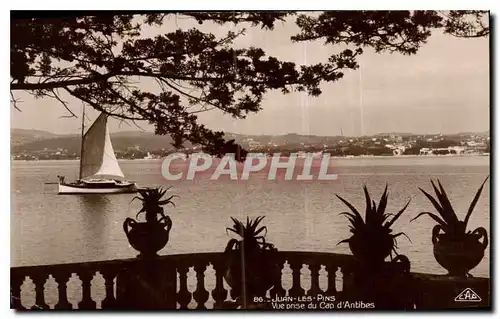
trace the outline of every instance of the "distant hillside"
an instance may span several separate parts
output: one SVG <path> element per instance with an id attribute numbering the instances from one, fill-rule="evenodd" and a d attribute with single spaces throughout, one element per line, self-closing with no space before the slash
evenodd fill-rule
<path id="1" fill-rule="evenodd" d="M 60 148 L 68 150 L 68 153 L 74 153 L 79 154 L 80 150 L 80 135 L 59 135 L 42 131 L 12 129 L 12 140 L 17 142 L 10 145 L 13 152 L 34 151 L 40 151 L 46 149 L 56 149 Z M 172 148 L 172 139 L 168 136 L 159 136 L 151 132 L 137 131 L 124 131 L 110 134 L 115 151 L 123 151 L 131 147 L 138 146 L 145 151 L 149 151 Z M 230 133 L 225 134 L 227 140 L 233 139 L 238 143 L 244 143 L 244 141 L 252 140 L 257 141 L 264 145 L 270 142 L 280 145 L 320 144 L 341 140 L 347 138 L 338 136 L 312 136 L 295 134 L 275 135 L 245 135 Z M 186 142 L 184 146 L 191 147 L 190 143 Z"/>
<path id="2" fill-rule="evenodd" d="M 12 129 L 11 134 L 11 148 L 12 152 L 25 152 L 42 151 L 46 149 L 54 150 L 60 148 L 68 150 L 69 154 L 80 154 L 80 136 L 75 134 L 71 135 L 59 135 L 44 131 L 16 129 Z M 290 147 L 299 147 L 302 145 L 310 145 L 335 144 L 339 141 L 354 138 L 346 136 L 321 136 L 293 134 L 295 133 L 280 135 L 248 135 L 229 133 L 225 133 L 226 140 L 234 139 L 238 143 L 246 147 L 251 139 L 252 140 L 259 143 L 263 146 L 273 144 Z M 162 149 L 172 149 L 172 139 L 168 136 L 159 136 L 151 132 L 137 131 L 125 131 L 111 134 L 111 138 L 115 151 L 125 151 L 129 148 L 138 146 L 142 151 L 156 151 Z M 409 133 L 381 133 L 373 136 L 384 136 L 392 134 L 403 136 L 413 135 Z M 460 135 L 456 134 L 445 135 L 447 139 L 460 139 Z M 193 146 L 190 143 L 186 142 L 185 147 Z"/>
<path id="3" fill-rule="evenodd" d="M 293 133 L 281 135 L 243 135 L 231 133 L 225 133 L 226 139 L 234 139 L 238 143 L 244 140 L 252 139 L 261 143 L 262 144 L 267 144 L 268 142 L 272 142 L 279 145 L 292 145 L 304 143 L 305 144 L 318 144 L 332 142 L 342 140 L 350 137 L 334 136 L 326 136 L 306 135 L 302 135 Z"/>
<path id="4" fill-rule="evenodd" d="M 26 129 L 11 129 L 11 145 L 13 146 L 41 140 L 51 138 L 58 136 L 58 135 L 50 132 L 38 130 Z"/>
<path id="5" fill-rule="evenodd" d="M 123 132 L 121 133 L 111 134 L 111 138 L 115 151 L 123 151 L 130 147 L 138 146 L 143 150 L 147 151 L 158 150 L 163 148 L 167 149 L 172 147 L 171 143 L 172 139 L 168 136 L 160 136 L 147 132 L 134 132 L 135 134 L 128 132 Z M 80 147 L 81 139 L 79 135 L 65 135 L 52 138 L 37 140 L 15 145 L 14 143 L 11 146 L 13 152 L 31 151 L 40 151 L 45 149 L 52 149 L 52 150 L 60 148 L 68 150 L 68 153 L 80 154 Z"/>

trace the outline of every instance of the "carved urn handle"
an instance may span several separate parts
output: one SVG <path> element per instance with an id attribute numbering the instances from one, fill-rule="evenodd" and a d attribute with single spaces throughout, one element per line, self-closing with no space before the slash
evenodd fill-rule
<path id="1" fill-rule="evenodd" d="M 436 225 L 433 227 L 432 234 L 432 243 L 435 244 L 438 242 L 439 234 L 440 236 L 440 231 L 442 230 L 442 226 L 440 225 Z"/>
<path id="2" fill-rule="evenodd" d="M 130 230 L 137 222 L 133 219 L 128 217 L 129 218 L 126 218 L 123 224 L 123 228 L 125 233 L 128 239 Z"/>
<path id="3" fill-rule="evenodd" d="M 168 215 L 163 217 L 159 220 L 160 225 L 161 224 L 164 225 L 163 227 L 167 226 L 167 232 L 169 232 L 172 226 L 172 221 Z"/>
<path id="4" fill-rule="evenodd" d="M 476 235 L 478 237 L 478 241 L 481 237 L 483 237 L 483 241 L 482 243 L 483 249 L 486 249 L 488 245 L 488 237 L 486 229 L 482 227 L 477 227 L 472 233 L 472 235 Z"/>

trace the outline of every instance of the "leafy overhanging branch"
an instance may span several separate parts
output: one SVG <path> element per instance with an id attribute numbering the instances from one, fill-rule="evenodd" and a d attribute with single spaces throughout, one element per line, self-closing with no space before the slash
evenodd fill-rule
<path id="1" fill-rule="evenodd" d="M 338 12 L 332 11 L 313 15 L 297 15 L 296 22 L 302 31 L 291 40 L 296 41 L 310 41 L 322 39 L 329 44 L 344 44 L 351 47 L 331 56 L 325 63 L 301 66 L 269 56 L 260 48 L 234 49 L 233 42 L 245 32 L 244 28 L 221 37 L 195 29 L 174 31 L 149 38 L 141 37 L 141 29 L 143 25 L 160 26 L 172 15 L 193 18 L 200 23 L 213 22 L 218 24 L 247 25 L 273 30 L 277 21 L 289 23 L 296 14 L 292 12 L 174 12 L 137 15 L 104 13 L 92 16 L 70 16 L 51 19 L 11 19 L 11 93 L 22 90 L 40 97 L 50 97 L 66 106 L 58 92 L 63 91 L 101 111 L 118 118 L 135 121 L 145 120 L 154 125 L 156 134 L 170 134 L 178 148 L 186 140 L 216 151 L 215 145 L 224 145 L 223 133 L 213 131 L 198 123 L 197 113 L 217 109 L 236 118 L 245 118 L 246 114 L 260 111 L 263 97 L 269 90 L 280 90 L 285 94 L 295 91 L 306 92 L 313 96 L 321 94 L 320 83 L 335 82 L 343 77 L 344 71 L 358 68 L 357 57 L 363 53 L 363 47 L 373 47 L 378 52 L 385 51 L 414 54 L 430 35 L 432 28 L 443 28 L 446 32 L 459 36 L 471 35 L 473 27 L 482 28 L 476 35 L 485 37 L 489 32 L 489 26 L 479 19 L 484 16 L 484 12 L 466 11 L 454 11 L 444 14 L 432 11 L 375 11 Z M 134 84 L 133 79 L 153 78 L 158 90 L 147 90 Z M 474 25 L 463 17 L 471 15 L 478 19 Z M 13 95 L 14 107 L 20 107 Z M 190 108 L 196 105 L 200 107 L 194 111 Z"/>

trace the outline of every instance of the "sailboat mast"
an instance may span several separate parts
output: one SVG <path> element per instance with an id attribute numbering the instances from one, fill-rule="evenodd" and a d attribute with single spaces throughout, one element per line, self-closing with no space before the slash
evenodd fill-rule
<path id="1" fill-rule="evenodd" d="M 82 117 L 81 136 L 81 144 L 80 161 L 79 176 L 79 180 L 81 180 L 82 176 L 82 166 L 83 160 L 82 162 L 83 157 L 84 147 L 83 148 L 84 129 L 85 111 L 85 106 L 82 102 L 83 111 L 82 112 Z"/>

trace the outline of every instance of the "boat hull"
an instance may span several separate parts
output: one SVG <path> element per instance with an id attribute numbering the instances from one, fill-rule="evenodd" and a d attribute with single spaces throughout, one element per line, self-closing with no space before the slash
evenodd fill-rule
<path id="1" fill-rule="evenodd" d="M 110 194 L 129 193 L 133 193 L 137 192 L 137 185 L 134 183 L 125 183 L 121 185 L 100 185 L 78 184 L 77 183 L 63 184 L 59 183 L 58 188 L 58 194 Z"/>

